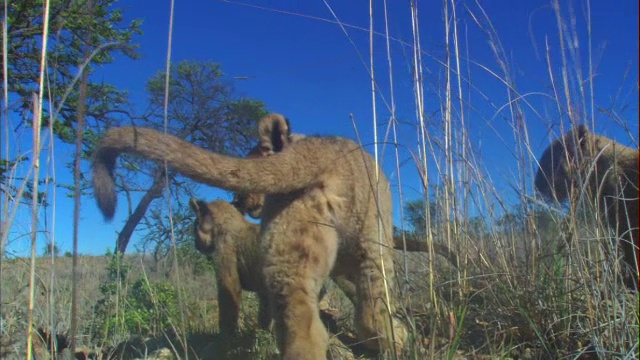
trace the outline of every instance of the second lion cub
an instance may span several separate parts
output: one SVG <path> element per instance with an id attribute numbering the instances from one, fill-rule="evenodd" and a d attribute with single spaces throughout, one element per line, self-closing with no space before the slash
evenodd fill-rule
<path id="1" fill-rule="evenodd" d="M 260 302 L 258 323 L 261 329 L 265 329 L 269 326 L 271 318 L 268 308 L 268 297 L 262 272 L 263 260 L 259 244 L 259 225 L 251 223 L 232 205 L 222 200 L 206 202 L 192 198 L 189 203 L 196 215 L 195 230 L 195 245 L 200 252 L 213 258 L 216 268 L 220 329 L 222 334 L 231 335 L 237 331 L 242 290 L 252 291 L 257 293 Z"/>

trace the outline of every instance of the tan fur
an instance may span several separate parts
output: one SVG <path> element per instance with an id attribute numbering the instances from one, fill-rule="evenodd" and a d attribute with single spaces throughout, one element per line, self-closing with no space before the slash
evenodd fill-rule
<path id="1" fill-rule="evenodd" d="M 191 198 L 190 205 L 196 215 L 196 219 L 194 223 L 196 248 L 202 253 L 213 258 L 216 266 L 219 296 L 221 327 L 224 333 L 234 333 L 237 329 L 237 322 L 241 298 L 241 290 L 256 292 L 261 300 L 260 315 L 266 309 L 262 306 L 266 303 L 266 290 L 263 285 L 262 266 L 264 262 L 264 256 L 260 247 L 259 234 L 260 228 L 258 224 L 247 221 L 239 210 L 233 204 L 220 200 L 208 202 Z M 412 252 L 429 252 L 428 243 L 409 236 L 404 240 L 398 237 L 394 237 L 394 249 Z M 334 281 L 350 300 L 356 300 L 356 286 L 344 277 L 332 276 Z M 434 252 L 444 257 L 457 267 L 458 263 L 455 255 L 447 246 L 437 243 L 433 243 Z M 270 318 L 265 317 L 259 316 L 259 326 L 264 329 L 268 326 Z M 321 294 L 321 301 L 325 300 Z M 320 309 L 327 310 L 326 306 Z"/>
<path id="2" fill-rule="evenodd" d="M 259 123 L 259 143 L 247 154 L 246 158 L 257 158 L 272 155 L 283 150 L 295 141 L 302 139 L 304 135 L 291 133 L 290 125 L 288 120 L 282 116 L 268 115 L 261 119 Z M 235 192 L 232 203 L 244 214 L 248 214 L 253 218 L 260 219 L 265 196 L 263 193 L 253 193 Z"/>
<path id="3" fill-rule="evenodd" d="M 397 250 L 405 250 L 408 252 L 430 252 L 429 244 L 425 241 L 422 241 L 417 238 L 412 236 L 407 236 L 404 241 L 401 237 L 394 237 L 394 248 Z M 434 253 L 440 255 L 448 260 L 453 266 L 457 268 L 459 266 L 458 261 L 458 257 L 449 247 L 444 244 L 436 242 L 433 242 L 432 246 L 433 246 Z"/>
<path id="4" fill-rule="evenodd" d="M 113 169 L 118 155 L 123 152 L 133 153 L 160 163 L 166 162 L 172 169 L 199 182 L 229 190 L 248 193 L 253 192 L 266 194 L 262 216 L 260 240 L 265 251 L 264 276 L 275 321 L 278 344 L 285 359 L 326 359 L 328 335 L 318 316 L 318 296 L 323 283 L 331 273 L 346 278 L 356 286 L 356 326 L 359 338 L 370 348 L 384 350 L 401 347 L 407 335 L 405 326 L 398 319 L 388 317 L 387 308 L 393 315 L 396 306 L 393 288 L 395 281 L 392 251 L 391 195 L 388 182 L 383 173 L 375 174 L 375 160 L 353 141 L 336 137 L 307 137 L 294 142 L 283 150 L 272 155 L 249 159 L 240 159 L 209 152 L 175 137 L 150 129 L 125 127 L 109 130 L 100 142 L 94 156 L 93 171 L 94 190 L 99 207 L 107 218 L 113 217 L 117 195 L 114 190 Z M 387 304 L 383 274 L 390 289 Z"/>
<path id="5" fill-rule="evenodd" d="M 296 140 L 298 135 L 293 135 L 291 132 L 290 124 L 288 120 L 280 115 L 274 114 L 266 116 L 259 121 L 259 144 L 262 156 L 270 155 L 281 151 Z"/>
<path id="6" fill-rule="evenodd" d="M 190 205 L 196 214 L 195 229 L 195 246 L 202 253 L 213 258 L 215 265 L 217 282 L 220 328 L 222 335 L 233 335 L 237 330 L 242 290 L 256 292 L 259 299 L 259 310 L 258 323 L 261 329 L 265 329 L 269 326 L 271 319 L 268 306 L 268 294 L 264 286 L 265 282 L 262 273 L 264 258 L 261 251 L 259 241 L 259 225 L 248 222 L 240 212 L 232 205 L 224 201 L 215 201 L 207 203 L 196 199 L 190 199 Z"/>
<path id="7" fill-rule="evenodd" d="M 262 272 L 265 257 L 261 248 L 259 234 L 260 226 L 246 220 L 242 213 L 232 204 L 221 200 L 206 202 L 192 198 L 189 203 L 196 216 L 194 224 L 195 236 L 195 245 L 198 251 L 212 258 L 215 264 L 217 279 L 220 327 L 223 335 L 233 335 L 237 330 L 237 326 L 241 301 L 242 290 L 253 292 L 257 293 L 259 300 L 259 328 L 267 329 L 271 321 L 268 304 L 268 293 L 264 285 L 265 281 Z M 320 311 L 330 311 L 324 288 L 320 296 Z M 345 293 L 351 289 L 347 287 Z"/>
<path id="8" fill-rule="evenodd" d="M 232 203 L 238 210 L 244 214 L 248 214 L 255 219 L 259 219 L 261 215 L 265 195 L 262 193 L 257 193 L 235 192 Z M 264 156 L 268 156 L 268 152 L 263 151 L 262 146 L 258 145 L 247 154 L 246 158 L 259 158 Z"/>
<path id="9" fill-rule="evenodd" d="M 609 138 L 592 134 L 585 126 L 578 126 L 570 131 L 561 138 L 556 140 L 546 149 L 539 162 L 540 167 L 535 180 L 536 187 L 544 196 L 562 201 L 569 198 L 571 190 L 577 192 L 584 188 L 586 196 L 596 196 L 601 216 L 604 216 L 610 227 L 615 230 L 620 240 L 619 244 L 625 265 L 625 282 L 629 288 L 638 288 L 638 265 L 637 260 L 638 238 L 638 168 L 639 154 L 638 150 L 623 145 Z"/>

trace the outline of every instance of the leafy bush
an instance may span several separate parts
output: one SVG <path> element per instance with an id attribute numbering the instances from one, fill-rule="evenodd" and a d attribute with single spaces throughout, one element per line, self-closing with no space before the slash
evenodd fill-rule
<path id="1" fill-rule="evenodd" d="M 125 309 L 124 318 L 125 330 L 134 333 L 141 335 L 158 335 L 162 330 L 166 329 L 179 318 L 178 297 L 177 289 L 168 281 L 163 281 L 159 283 L 150 283 L 147 278 L 140 277 L 133 284 L 129 290 Z"/>
<path id="2" fill-rule="evenodd" d="M 181 264 L 187 264 L 191 271 L 191 274 L 196 277 L 206 274 L 214 274 L 214 268 L 213 261 L 208 257 L 199 252 L 193 245 L 193 242 L 181 243 L 177 248 L 177 252 L 178 262 Z"/>
<path id="3" fill-rule="evenodd" d="M 94 332 L 94 338 L 109 339 L 117 335 L 126 335 L 134 333 L 140 336 L 154 336 L 169 328 L 171 323 L 175 322 L 179 315 L 178 294 L 176 287 L 167 281 L 153 283 L 144 275 L 139 276 L 128 288 L 127 277 L 131 266 L 124 263 L 122 253 L 111 254 L 108 250 L 106 255 L 112 257 L 107 266 L 107 279 L 100 285 L 99 290 L 102 295 L 94 307 L 94 314 L 99 325 L 99 331 Z"/>

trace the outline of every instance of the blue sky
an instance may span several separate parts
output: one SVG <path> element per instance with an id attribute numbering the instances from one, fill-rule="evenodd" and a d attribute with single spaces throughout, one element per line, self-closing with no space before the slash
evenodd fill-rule
<path id="1" fill-rule="evenodd" d="M 172 62 L 186 59 L 218 62 L 229 77 L 248 77 L 234 82 L 239 94 L 264 101 L 270 111 L 282 113 L 291 119 L 294 131 L 306 134 L 337 135 L 355 139 L 355 134 L 349 115 L 353 114 L 362 142 L 373 143 L 371 86 L 367 67 L 369 62 L 369 34 L 361 29 L 369 28 L 369 3 L 364 1 L 295 2 L 274 0 L 248 2 L 199 1 L 176 1 L 173 34 Z M 465 117 L 471 138 L 472 147 L 502 197 L 511 201 L 517 198 L 511 186 L 517 182 L 517 162 L 513 152 L 516 147 L 507 109 L 503 109 L 508 100 L 506 87 L 493 73 L 503 76 L 486 31 L 492 26 L 507 58 L 518 91 L 529 104 L 524 113 L 534 155 L 538 156 L 549 142 L 550 134 L 558 134 L 561 117 L 555 104 L 545 53 L 547 42 L 554 74 L 559 82 L 561 65 L 559 35 L 556 16 L 548 1 L 462 1 L 457 3 L 458 29 L 463 59 L 462 72 L 471 82 L 464 84 Z M 598 108 L 615 111 L 625 122 L 632 136 L 602 111 L 595 114 L 595 130 L 628 145 L 637 146 L 638 122 L 638 1 L 591 1 L 592 56 L 594 67 L 595 103 Z M 116 5 L 123 9 L 126 20 L 143 19 L 143 35 L 136 38 L 142 59 L 135 61 L 122 58 L 95 71 L 94 77 L 128 90 L 141 110 L 146 102 L 145 86 L 147 79 L 165 67 L 170 1 L 122 1 Z M 389 1 L 389 23 L 392 55 L 396 117 L 404 122 L 399 129 L 399 141 L 402 145 L 404 196 L 410 200 L 421 196 L 418 173 L 411 157 L 417 150 L 415 105 L 412 76 L 411 21 L 408 1 Z M 445 38 L 442 2 L 419 3 L 420 36 L 424 59 L 425 112 L 430 115 L 430 127 L 436 137 L 442 122 L 441 109 L 445 75 Z M 104 223 L 92 198 L 83 198 L 79 249 L 81 253 L 101 254 L 113 245 L 126 213 L 122 199 L 115 221 Z M 588 68 L 586 4 L 579 1 L 561 1 L 563 18 L 572 32 L 571 19 L 575 19 L 576 47 L 585 79 Z M 378 124 L 387 124 L 390 114 L 383 101 L 390 101 L 389 74 L 384 37 L 375 35 L 374 54 L 376 80 L 380 90 L 377 96 Z M 63 251 L 71 249 L 72 200 L 64 196 L 62 189 L 58 196 L 56 219 L 56 241 Z M 397 179 L 392 154 L 389 148 L 383 158 L 383 170 L 395 185 Z M 384 33 L 383 2 L 374 1 L 374 29 Z M 72 149 L 63 149 L 57 156 L 59 174 L 65 171 L 63 164 L 72 154 Z M 226 194 L 202 187 L 202 197 L 211 199 Z M 18 254 L 28 247 L 26 239 L 11 243 Z M 340 21 L 348 26 L 346 35 L 327 7 L 327 2 Z M 437 183 L 436 168 L 431 160 L 429 170 Z M 396 195 L 396 220 L 399 202 Z M 570 71 L 575 71 L 575 64 L 570 64 Z"/>

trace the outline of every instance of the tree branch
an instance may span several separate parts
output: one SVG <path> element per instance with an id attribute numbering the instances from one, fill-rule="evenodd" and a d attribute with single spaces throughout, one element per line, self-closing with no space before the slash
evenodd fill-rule
<path id="1" fill-rule="evenodd" d="M 128 219 L 118 236 L 116 248 L 116 252 L 120 252 L 124 254 L 134 230 L 141 221 L 150 205 L 153 200 L 161 196 L 165 185 L 164 176 L 164 171 L 158 169 L 152 185 L 142 198 L 134 211 Z"/>

